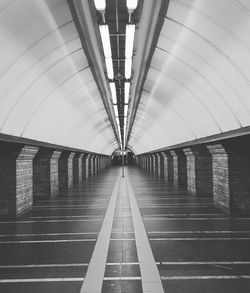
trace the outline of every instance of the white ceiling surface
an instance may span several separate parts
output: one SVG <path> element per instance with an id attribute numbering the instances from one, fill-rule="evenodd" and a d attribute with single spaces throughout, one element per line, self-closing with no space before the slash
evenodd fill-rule
<path id="1" fill-rule="evenodd" d="M 8 1 L 0 0 L 0 132 L 2 133 L 90 151 L 106 154 L 111 154 L 118 146 L 111 125 L 98 89 L 88 64 L 66 0 L 28 0 Z"/>
<path id="2" fill-rule="evenodd" d="M 244 127 L 250 125 L 250 40 L 249 36 L 250 28 L 250 0 L 171 0 L 169 7 L 143 88 L 142 94 L 131 135 L 129 144 L 137 154 L 216 134 Z"/>

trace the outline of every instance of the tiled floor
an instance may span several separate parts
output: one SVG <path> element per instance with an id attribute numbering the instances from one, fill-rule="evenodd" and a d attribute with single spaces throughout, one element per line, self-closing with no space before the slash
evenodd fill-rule
<path id="1" fill-rule="evenodd" d="M 134 167 L 126 169 L 125 179 L 120 178 L 114 213 L 111 219 L 109 246 L 101 251 L 101 255 L 107 255 L 103 270 L 104 278 L 101 292 L 143 292 L 142 276 L 152 272 L 149 278 L 154 278 L 155 273 L 151 263 L 147 259 L 147 266 L 142 265 L 152 250 L 165 292 L 186 293 L 221 293 L 225 292 L 250 293 L 250 218 L 229 218 L 219 210 L 213 207 L 211 199 L 203 198 L 195 198 L 167 184 L 162 180 Z M 106 231 L 102 224 L 106 213 L 110 208 L 109 201 L 117 179 L 122 173 L 118 167 L 108 169 L 90 178 L 82 185 L 60 195 L 54 200 L 36 202 L 33 209 L 15 221 L 0 221 L 0 293 L 26 292 L 80 293 L 89 263 L 98 262 L 98 256 L 92 255 L 98 238 Z M 135 196 L 146 230 L 148 238 L 144 239 L 143 233 L 135 229 L 141 218 L 135 215 L 135 208 L 131 209 L 131 196 Z M 131 182 L 133 195 L 126 182 Z M 145 253 L 138 253 L 138 244 Z M 141 236 L 145 245 L 140 244 Z M 151 292 L 160 292 L 153 288 Z M 102 271 L 97 270 L 96 275 Z M 150 244 L 147 249 L 148 239 Z"/>

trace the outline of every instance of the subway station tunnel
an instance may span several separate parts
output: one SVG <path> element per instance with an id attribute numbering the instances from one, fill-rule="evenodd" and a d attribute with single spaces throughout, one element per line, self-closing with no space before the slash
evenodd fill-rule
<path id="1" fill-rule="evenodd" d="M 246 0 L 61 0 L 0 0 L 0 292 L 92 293 L 107 292 L 197 293 L 250 292 L 250 47 L 250 2 Z"/>

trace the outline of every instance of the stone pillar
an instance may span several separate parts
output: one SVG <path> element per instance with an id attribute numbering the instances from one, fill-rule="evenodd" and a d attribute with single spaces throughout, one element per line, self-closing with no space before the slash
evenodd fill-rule
<path id="1" fill-rule="evenodd" d="M 213 196 L 215 205 L 221 208 L 230 214 L 234 215 L 243 214 L 250 214 L 250 159 L 249 148 L 243 143 L 239 145 L 231 143 L 233 144 L 220 144 L 208 146 L 209 151 L 212 155 L 213 183 Z"/>
<path id="2" fill-rule="evenodd" d="M 32 207 L 33 203 L 33 160 L 39 149 L 36 147 L 24 145 L 19 145 L 8 143 L 1 143 L 0 148 L 0 217 L 14 217 L 22 213 Z"/>
<path id="3" fill-rule="evenodd" d="M 82 176 L 83 180 L 87 178 L 88 178 L 88 154 L 83 154 L 82 161 Z"/>
<path id="4" fill-rule="evenodd" d="M 94 154 L 90 154 L 88 158 L 88 172 L 89 176 L 93 175 L 94 173 L 94 156 L 95 156 Z"/>
<path id="5" fill-rule="evenodd" d="M 154 174 L 155 174 L 156 160 L 155 154 L 151 154 L 151 173 Z"/>
<path id="6" fill-rule="evenodd" d="M 96 175 L 99 171 L 99 164 L 98 159 L 99 161 L 99 155 L 96 155 L 95 158 L 95 173 Z"/>
<path id="7" fill-rule="evenodd" d="M 182 150 L 178 149 L 179 150 L 171 151 L 170 152 L 173 158 L 173 174 L 174 184 L 176 187 L 185 188 L 187 187 L 187 164 L 186 157 Z"/>
<path id="8" fill-rule="evenodd" d="M 76 153 L 73 159 L 73 185 L 76 185 L 82 182 L 82 177 L 83 179 L 82 172 L 82 160 L 83 154 L 79 153 Z"/>
<path id="9" fill-rule="evenodd" d="M 173 158 L 170 152 L 168 151 L 164 151 L 166 152 L 161 152 L 161 154 L 163 158 L 163 171 L 164 177 L 167 182 L 171 182 L 171 184 L 174 180 L 174 171 L 173 162 Z"/>
<path id="10" fill-rule="evenodd" d="M 211 155 L 208 150 L 204 147 L 190 147 L 192 148 L 183 149 L 187 159 L 187 189 L 190 193 L 199 197 L 204 197 L 202 196 L 208 197 L 208 196 L 212 197 L 213 191 L 212 168 L 212 159 Z"/>
<path id="11" fill-rule="evenodd" d="M 33 162 L 33 198 L 42 199 L 54 198 L 58 193 L 59 188 L 58 173 L 58 160 L 62 152 L 46 148 L 40 148 Z"/>
<path id="12" fill-rule="evenodd" d="M 73 158 L 75 154 L 74 152 L 67 151 L 63 151 L 58 161 L 59 181 L 59 190 L 62 190 L 70 188 L 73 186 Z"/>
<path id="13" fill-rule="evenodd" d="M 159 176 L 159 172 L 158 168 L 159 164 L 159 157 L 158 153 L 156 153 L 154 154 L 155 158 L 155 167 L 154 171 L 155 175 Z"/>

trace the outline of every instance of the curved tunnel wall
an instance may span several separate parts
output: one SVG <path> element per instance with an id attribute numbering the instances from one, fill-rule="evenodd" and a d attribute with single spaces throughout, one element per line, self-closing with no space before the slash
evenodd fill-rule
<path id="1" fill-rule="evenodd" d="M 105 154 L 111 154 L 118 146 L 107 114 L 84 52 L 66 0 L 42 0 L 36 1 L 30 0 L 10 1 L 1 1 L 0 8 L 0 54 L 1 58 L 0 69 L 0 133 L 17 136 L 69 147 Z"/>
<path id="2" fill-rule="evenodd" d="M 144 84 L 141 98 L 130 138 L 129 145 L 139 154 L 208 136 L 242 128 L 250 125 L 250 89 L 249 85 L 250 65 L 250 44 L 248 36 L 250 29 L 250 5 L 247 1 L 225 0 L 218 1 L 214 0 L 195 1 L 183 0 L 171 0 Z"/>

